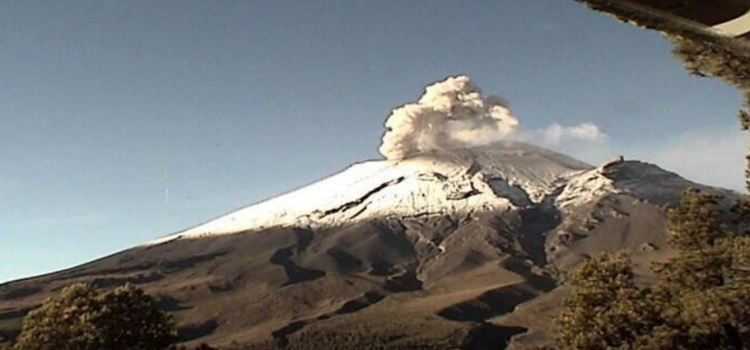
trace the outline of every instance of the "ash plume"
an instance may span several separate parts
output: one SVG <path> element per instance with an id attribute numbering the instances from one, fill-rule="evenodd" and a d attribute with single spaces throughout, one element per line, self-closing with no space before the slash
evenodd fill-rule
<path id="1" fill-rule="evenodd" d="M 484 96 L 479 88 L 466 75 L 458 75 L 435 83 L 426 87 L 424 92 L 418 101 L 406 104 L 393 110 L 385 123 L 386 129 L 379 152 L 388 159 L 402 159 L 415 154 L 431 151 L 447 150 L 482 145 L 502 140 L 514 132 L 519 123 L 517 118 L 513 116 L 510 109 L 500 98 Z"/>

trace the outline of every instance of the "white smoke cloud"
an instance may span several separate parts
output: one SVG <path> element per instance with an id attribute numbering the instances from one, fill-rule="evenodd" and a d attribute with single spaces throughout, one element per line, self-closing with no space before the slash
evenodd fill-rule
<path id="1" fill-rule="evenodd" d="M 583 123 L 576 126 L 563 126 L 558 123 L 554 123 L 546 128 L 538 131 L 537 133 L 541 134 L 543 144 L 549 146 L 558 146 L 565 141 L 571 140 L 576 141 L 603 141 L 608 137 L 598 126 L 592 123 Z"/>
<path id="2" fill-rule="evenodd" d="M 501 140 L 515 131 L 519 122 L 500 98 L 485 97 L 479 88 L 475 86 L 467 76 L 461 75 L 443 80 L 426 87 L 424 93 L 418 101 L 394 109 L 385 122 L 386 129 L 380 151 L 387 159 L 400 159 L 416 154 L 429 151 L 453 149 L 481 145 Z"/>
<path id="3" fill-rule="evenodd" d="M 523 132 L 519 130 L 519 122 L 505 102 L 497 97 L 485 97 L 477 86 L 466 75 L 458 75 L 435 83 L 426 87 L 424 92 L 418 101 L 406 104 L 393 110 L 385 123 L 386 129 L 379 152 L 389 159 L 401 159 L 424 152 L 449 150 L 483 145 L 503 140 L 510 140 L 534 143 L 549 147 L 558 147 L 569 141 L 583 142 L 600 141 L 606 139 L 607 135 L 594 123 L 585 123 L 575 126 L 565 126 L 555 123 L 544 129 Z"/>

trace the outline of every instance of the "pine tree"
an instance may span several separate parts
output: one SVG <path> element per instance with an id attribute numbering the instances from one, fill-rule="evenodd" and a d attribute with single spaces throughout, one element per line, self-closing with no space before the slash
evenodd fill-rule
<path id="1" fill-rule="evenodd" d="M 656 266 L 655 270 L 661 283 L 653 287 L 654 293 L 664 301 L 660 306 L 664 322 L 679 331 L 679 344 L 688 349 L 746 349 L 750 344 L 750 281 L 747 266 L 747 237 L 731 232 L 721 223 L 718 206 L 720 198 L 703 194 L 695 190 L 686 192 L 679 206 L 669 212 L 669 241 L 677 252 L 677 256 L 665 263 Z"/>
<path id="2" fill-rule="evenodd" d="M 679 349 L 692 350 L 714 349 L 719 350 L 742 350 L 750 348 L 750 237 L 730 231 L 722 222 L 719 207 L 720 197 L 703 194 L 696 190 L 688 190 L 676 208 L 669 211 L 668 220 L 669 243 L 676 249 L 676 257 L 654 267 L 658 282 L 651 287 L 639 288 L 634 284 L 630 262 L 622 255 L 597 257 L 582 264 L 570 274 L 571 295 L 565 300 L 564 310 L 557 321 L 559 345 L 566 350 L 640 349 L 659 350 Z"/>
<path id="3" fill-rule="evenodd" d="M 668 228 L 670 244 L 675 248 L 678 256 L 654 267 L 660 282 L 652 288 L 654 295 L 661 301 L 658 305 L 663 318 L 662 322 L 673 330 L 672 342 L 688 349 L 746 349 L 750 320 L 750 282 L 747 271 L 743 271 L 743 251 L 747 238 L 729 231 L 719 216 L 719 197 L 703 194 L 696 190 L 689 190 L 675 209 L 670 210 Z"/>
<path id="4" fill-rule="evenodd" d="M 750 197 L 744 196 L 735 207 L 736 227 L 731 231 L 721 224 L 717 198 L 690 191 L 677 208 L 670 212 L 669 220 L 670 242 L 677 250 L 677 257 L 654 268 L 660 283 L 644 289 L 649 301 L 647 305 L 659 316 L 656 324 L 639 326 L 653 327 L 648 335 L 642 338 L 639 343 L 626 344 L 621 348 L 647 349 L 750 349 L 750 240 L 748 230 L 750 223 Z M 690 73 L 698 76 L 718 78 L 736 87 L 745 95 L 745 107 L 738 113 L 742 129 L 750 132 L 750 56 L 742 43 L 671 25 L 666 21 L 654 21 L 650 18 L 619 9 L 609 1 L 577 0 L 589 4 L 595 9 L 611 13 L 624 20 L 665 33 L 675 44 L 674 54 L 681 59 Z M 746 187 L 750 193 L 750 153 L 746 165 Z M 616 300 L 602 306 L 607 313 L 618 307 Z M 566 344 L 562 345 L 567 349 L 595 349 Z M 577 312 L 576 305 L 566 305 L 566 312 Z M 574 290 L 574 296 L 583 287 L 577 286 Z"/>
<path id="5" fill-rule="evenodd" d="M 166 350 L 176 339 L 170 317 L 155 308 L 151 298 L 141 290 L 131 285 L 127 285 L 106 293 L 102 294 L 83 284 L 77 284 L 64 289 L 58 298 L 48 300 L 38 309 L 30 313 L 24 320 L 21 333 L 12 349 L 17 350 Z"/>
<path id="6" fill-rule="evenodd" d="M 656 316 L 652 312 L 653 308 L 649 306 L 648 290 L 638 289 L 634 282 L 632 269 L 627 254 L 620 254 L 614 257 L 603 255 L 584 262 L 569 275 L 569 283 L 573 288 L 571 295 L 564 301 L 564 310 L 557 321 L 559 343 L 565 349 L 585 349 L 589 350 L 620 349 L 627 349 L 629 345 L 637 343 L 644 333 L 650 331 Z"/>

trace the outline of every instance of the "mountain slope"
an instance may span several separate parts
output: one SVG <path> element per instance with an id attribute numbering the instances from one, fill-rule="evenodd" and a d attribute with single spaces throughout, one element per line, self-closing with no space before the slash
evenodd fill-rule
<path id="1" fill-rule="evenodd" d="M 525 144 L 503 143 L 484 147 L 421 155 L 398 161 L 375 161 L 358 164 L 324 180 L 133 249 L 65 271 L 0 286 L 0 330 L 12 334 L 24 314 L 69 283 L 86 282 L 105 289 L 128 282 L 138 284 L 157 297 L 160 306 L 176 315 L 184 342 L 205 341 L 230 348 L 269 349 L 498 349 L 509 344 L 521 348 L 545 341 L 549 335 L 547 325 L 566 289 L 558 287 L 555 276 L 593 253 L 631 248 L 642 279 L 648 279 L 647 263 L 670 255 L 664 241 L 664 205 L 674 202 L 685 188 L 697 185 L 650 164 L 619 160 L 594 168 L 563 155 Z M 732 192 L 706 188 L 732 197 Z"/>
<path id="2" fill-rule="evenodd" d="M 400 216 L 436 214 L 461 214 L 485 206 L 489 210 L 507 205 L 508 200 L 520 206 L 540 201 L 557 187 L 557 183 L 573 173 L 591 167 L 569 157 L 526 144 L 508 143 L 477 149 L 425 154 L 397 161 L 382 160 L 356 164 L 341 172 L 311 185 L 245 208 L 198 226 L 153 242 L 158 243 L 177 238 L 189 238 L 262 229 L 275 226 L 301 226 L 328 227 L 385 216 Z"/>

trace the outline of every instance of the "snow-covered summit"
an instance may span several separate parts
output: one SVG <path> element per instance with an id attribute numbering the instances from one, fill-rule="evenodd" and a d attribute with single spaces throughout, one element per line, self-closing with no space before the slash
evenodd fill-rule
<path id="1" fill-rule="evenodd" d="M 567 156 L 532 145 L 512 142 L 502 142 L 486 146 L 422 154 L 401 160 L 377 160 L 355 164 L 340 172 L 310 185 L 247 207 L 181 232 L 159 239 L 151 244 L 177 239 L 236 233 L 273 227 L 327 227 L 379 217 L 417 217 L 435 215 L 464 215 L 474 212 L 506 210 L 534 205 L 554 196 L 551 202 L 563 209 L 583 204 L 609 193 L 631 193 L 643 195 L 652 195 L 676 187 L 686 187 L 687 180 L 649 164 L 619 160 L 604 164 L 596 168 Z"/>
<path id="2" fill-rule="evenodd" d="M 420 155 L 401 160 L 378 160 L 355 164 L 341 172 L 305 187 L 236 211 L 192 228 L 160 239 L 151 243 L 158 243 L 174 239 L 233 233 L 279 226 L 329 226 L 377 217 L 399 216 L 403 217 L 445 214 L 456 214 L 525 206 L 539 202 L 567 182 L 570 177 L 593 167 L 561 154 L 526 144 L 505 142 L 475 148 Z"/>

